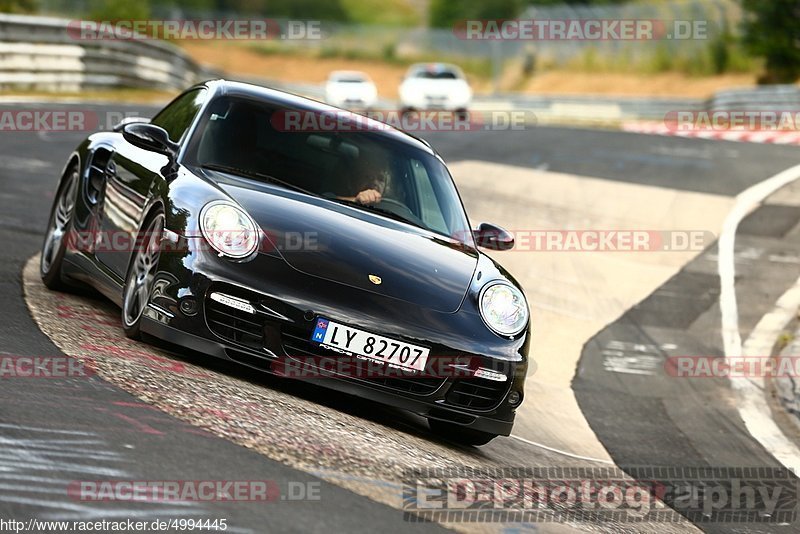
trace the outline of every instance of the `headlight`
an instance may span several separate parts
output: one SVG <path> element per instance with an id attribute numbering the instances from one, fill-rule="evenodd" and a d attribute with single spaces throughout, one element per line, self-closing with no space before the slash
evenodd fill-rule
<path id="1" fill-rule="evenodd" d="M 528 310 L 525 298 L 518 289 L 504 282 L 496 282 L 486 285 L 479 296 L 479 307 L 482 317 L 489 328 L 498 334 L 505 336 L 513 336 L 521 332 L 525 327 L 528 321 Z"/>
<path id="2" fill-rule="evenodd" d="M 255 252 L 259 244 L 259 231 L 257 226 L 247 213 L 234 204 L 224 201 L 214 201 L 205 205 L 200 215 L 200 228 L 203 235 L 215 250 L 222 255 L 237 259 L 245 258 Z"/>

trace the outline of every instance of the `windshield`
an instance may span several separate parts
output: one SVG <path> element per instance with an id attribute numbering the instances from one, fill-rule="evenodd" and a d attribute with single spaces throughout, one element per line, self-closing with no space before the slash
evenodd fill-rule
<path id="1" fill-rule="evenodd" d="M 441 79 L 454 80 L 459 78 L 452 72 L 432 72 L 424 71 L 416 73 L 413 77 L 425 79 Z"/>
<path id="2" fill-rule="evenodd" d="M 442 66 L 419 66 L 415 67 L 412 67 L 409 77 L 416 78 L 427 79 L 452 80 L 461 79 L 461 76 L 453 70 Z"/>
<path id="3" fill-rule="evenodd" d="M 291 119 L 293 113 L 308 117 L 309 113 L 292 110 L 280 110 L 250 99 L 224 96 L 217 98 L 206 110 L 186 155 L 186 163 L 238 175 L 324 198 L 410 224 L 472 245 L 471 233 L 461 203 L 446 167 L 438 158 L 420 149 L 375 132 L 361 131 L 323 131 L 317 128 L 287 128 L 287 119 Z"/>
<path id="4" fill-rule="evenodd" d="M 355 74 L 351 75 L 341 75 L 331 76 L 330 81 L 334 83 L 368 83 L 368 79 L 360 75 Z"/>

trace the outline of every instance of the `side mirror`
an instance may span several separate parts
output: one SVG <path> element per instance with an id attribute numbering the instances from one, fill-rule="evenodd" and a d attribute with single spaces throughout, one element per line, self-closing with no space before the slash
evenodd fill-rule
<path id="1" fill-rule="evenodd" d="M 487 249 L 501 251 L 509 250 L 514 247 L 515 241 L 513 234 L 498 226 L 488 223 L 480 223 L 473 233 L 478 246 Z"/>
<path id="2" fill-rule="evenodd" d="M 173 161 L 177 155 L 179 146 L 170 140 L 167 132 L 162 127 L 147 123 L 131 123 L 125 125 L 122 129 L 122 134 L 125 140 L 136 147 L 168 156 Z"/>
<path id="3" fill-rule="evenodd" d="M 128 117 L 121 120 L 120 122 L 113 126 L 112 130 L 115 132 L 121 132 L 127 124 L 145 123 L 149 123 L 150 119 L 148 118 L 136 116 Z"/>

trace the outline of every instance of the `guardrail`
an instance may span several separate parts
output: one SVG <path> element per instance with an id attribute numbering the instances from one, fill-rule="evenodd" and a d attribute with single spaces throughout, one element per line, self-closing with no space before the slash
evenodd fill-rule
<path id="1" fill-rule="evenodd" d="M 522 109 L 532 111 L 542 119 L 570 119 L 578 121 L 595 122 L 630 120 L 662 120 L 669 112 L 679 110 L 702 110 L 705 106 L 704 101 L 699 99 L 683 98 L 633 97 L 622 97 L 587 95 L 534 95 L 508 94 L 495 97 L 476 98 L 476 104 L 485 107 L 493 105 L 513 109 Z"/>
<path id="2" fill-rule="evenodd" d="M 800 87 L 793 85 L 774 85 L 755 88 L 737 89 L 727 90 L 718 92 L 708 103 L 708 110 L 713 111 L 787 111 L 800 112 Z"/>
<path id="3" fill-rule="evenodd" d="M 82 40 L 75 38 L 68 31 L 69 19 L 0 14 L 0 90 L 15 89 L 27 89 L 43 91 L 78 91 L 89 88 L 141 87 L 172 90 L 184 88 L 211 75 L 180 49 L 168 43 L 155 40 Z"/>
<path id="4" fill-rule="evenodd" d="M 534 112 L 541 120 L 567 120 L 586 123 L 628 121 L 664 121 L 670 113 L 690 111 L 776 111 L 800 113 L 800 86 L 792 85 L 767 86 L 724 90 L 707 99 L 687 98 L 625 97 L 582 95 L 534 95 L 508 94 L 489 97 L 477 97 L 473 107 L 481 109 L 520 109 Z"/>

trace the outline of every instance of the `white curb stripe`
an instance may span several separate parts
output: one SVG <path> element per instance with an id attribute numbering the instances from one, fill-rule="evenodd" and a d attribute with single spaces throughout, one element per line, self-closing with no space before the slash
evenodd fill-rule
<path id="1" fill-rule="evenodd" d="M 772 132 L 766 131 L 726 130 L 715 131 L 711 130 L 677 130 L 669 128 L 666 124 L 655 122 L 627 122 L 622 125 L 622 131 L 633 133 L 691 138 L 708 139 L 767 144 L 800 145 L 800 132 L 792 131 L 778 131 Z"/>
<path id="2" fill-rule="evenodd" d="M 741 221 L 764 200 L 779 189 L 800 178 L 800 164 L 753 186 L 738 195 L 734 207 L 726 218 L 719 239 L 718 269 L 721 289 L 720 300 L 722 336 L 726 360 L 730 360 L 744 356 L 769 356 L 773 345 L 782 328 L 789 322 L 800 304 L 800 279 L 778 301 L 774 310 L 761 319 L 743 346 L 738 323 L 738 307 L 735 290 L 735 259 L 734 255 L 736 231 Z M 747 378 L 731 378 L 732 387 L 738 398 L 738 411 L 750 434 L 785 467 L 792 468 L 800 466 L 800 449 L 784 435 L 773 419 L 765 397 L 763 377 Z"/>

